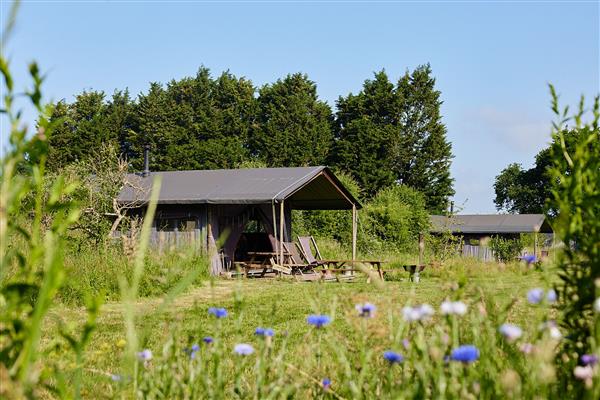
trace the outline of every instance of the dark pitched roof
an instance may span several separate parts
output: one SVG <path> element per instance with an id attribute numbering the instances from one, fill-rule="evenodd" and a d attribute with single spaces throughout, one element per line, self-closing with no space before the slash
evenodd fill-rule
<path id="1" fill-rule="evenodd" d="M 454 233 L 480 233 L 484 234 L 507 233 L 530 233 L 535 232 L 550 233 L 554 232 L 543 214 L 506 214 L 504 215 L 455 215 L 450 217 L 435 215 L 430 215 L 431 228 L 431 232 L 440 233 L 448 230 Z"/>
<path id="2" fill-rule="evenodd" d="M 327 167 L 271 168 L 262 168 L 219 170 L 199 170 L 152 172 L 145 177 L 138 174 L 131 174 L 126 178 L 129 182 L 117 197 L 120 202 L 144 201 L 148 198 L 152 180 L 159 175 L 162 181 L 158 204 L 260 204 L 285 201 L 290 203 L 293 208 L 302 209 L 349 209 L 354 204 L 360 207 L 358 202 Z"/>

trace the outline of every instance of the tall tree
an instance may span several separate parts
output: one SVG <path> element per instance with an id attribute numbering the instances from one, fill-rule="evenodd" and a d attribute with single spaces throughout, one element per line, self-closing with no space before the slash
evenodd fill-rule
<path id="1" fill-rule="evenodd" d="M 555 136 L 549 146 L 543 149 L 536 155 L 534 166 L 524 170 L 521 164 L 513 163 L 509 165 L 496 176 L 494 185 L 495 195 L 494 202 L 497 210 L 512 213 L 548 213 L 552 215 L 556 215 L 556 210 L 547 204 L 547 200 L 552 197 L 551 187 L 555 184 L 551 179 L 548 169 L 561 157 L 551 155 L 562 155 L 562 149 L 559 136 Z M 580 130 L 563 130 L 562 135 L 567 151 L 572 151 L 581 138 Z M 568 175 L 570 168 L 565 161 L 562 166 L 564 172 Z M 594 151 L 600 151 L 596 149 L 590 149 Z"/>
<path id="2" fill-rule="evenodd" d="M 184 78 L 178 81 L 173 80 L 164 87 L 156 82 L 152 84 L 148 93 L 140 96 L 137 115 L 139 131 L 134 134 L 138 159 L 133 165 L 141 169 L 141 157 L 145 144 L 151 145 L 151 169 L 166 170 L 233 168 L 249 158 L 249 154 L 246 144 L 255 118 L 256 108 L 255 89 L 251 82 L 243 78 L 237 78 L 226 71 L 217 79 L 211 78 L 209 70 L 202 67 L 194 78 Z"/>
<path id="3" fill-rule="evenodd" d="M 254 132 L 249 144 L 253 154 L 271 167 L 320 165 L 324 163 L 333 141 L 333 135 L 331 127 L 332 115 L 330 107 L 324 102 L 318 99 L 315 83 L 308 79 L 307 75 L 296 73 L 279 80 L 271 85 L 265 85 L 260 89 L 258 100 L 259 110 Z"/>
<path id="4" fill-rule="evenodd" d="M 104 92 L 98 91 L 85 91 L 78 95 L 73 103 L 69 104 L 63 100 L 57 104 L 51 116 L 51 122 L 57 126 L 49 140 L 48 167 L 54 170 L 59 169 L 70 163 L 86 159 L 96 151 L 102 143 L 112 142 L 117 143 L 117 136 L 108 129 L 105 122 L 107 106 Z"/>
<path id="5" fill-rule="evenodd" d="M 367 195 L 372 196 L 379 190 L 395 183 L 403 184 L 419 190 L 424 193 L 429 212 L 442 212 L 447 206 L 449 197 L 454 194 L 450 168 L 452 156 L 451 145 L 446 138 L 446 128 L 441 119 L 440 104 L 440 92 L 435 89 L 435 80 L 431 75 L 431 69 L 428 64 L 405 74 L 394 87 L 384 70 L 376 73 L 373 80 L 366 80 L 360 93 L 339 98 L 337 103 L 336 146 L 331 162 L 351 172 L 364 188 Z M 373 149 L 379 149 L 375 163 L 373 159 Z"/>

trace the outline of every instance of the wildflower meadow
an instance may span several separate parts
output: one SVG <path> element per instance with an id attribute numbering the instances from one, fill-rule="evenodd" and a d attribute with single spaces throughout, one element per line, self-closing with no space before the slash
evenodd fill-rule
<path id="1" fill-rule="evenodd" d="M 589 109 L 583 100 L 575 112 L 560 108 L 553 87 L 551 106 L 557 117 L 551 131 L 560 144 L 566 129 L 577 131 L 577 143 L 570 153 L 564 145 L 553 156 L 549 171 L 555 182 L 550 200 L 556 215 L 549 215 L 561 245 L 543 260 L 528 259 L 484 263 L 475 259 L 448 257 L 422 271 L 419 282 L 410 282 L 399 268 L 382 279 L 368 279 L 358 274 L 351 282 L 297 282 L 290 279 L 258 279 L 210 277 L 199 272 L 208 270 L 208 257 L 193 258 L 195 268 L 183 271 L 173 283 L 165 284 L 162 274 L 147 274 L 153 259 L 149 236 L 161 182 L 155 181 L 134 247 L 111 272 L 115 277 L 114 297 L 105 296 L 104 287 L 83 296 L 84 307 L 59 300 L 58 293 L 76 277 L 77 271 L 68 273 L 65 264 L 95 255 L 83 251 L 67 252 L 70 228 L 81 218 L 82 209 L 72 196 L 79 186 L 47 173 L 48 138 L 56 126 L 47 118 L 53 107 L 42 102 L 43 75 L 35 62 L 29 68 L 31 83 L 23 95 L 16 89 L 8 60 L 1 54 L 0 67 L 5 87 L 2 111 L 10 123 L 9 147 L 1 162 L 0 235 L 0 399 L 64 398 L 179 399 L 427 399 L 600 399 L 600 109 L 598 97 Z M 30 102 L 37 112 L 37 125 L 26 127 L 16 100 Z M 140 296 L 141 287 L 154 286 L 167 289 L 145 297 Z M 186 260 L 184 253 L 176 253 L 175 262 Z"/>

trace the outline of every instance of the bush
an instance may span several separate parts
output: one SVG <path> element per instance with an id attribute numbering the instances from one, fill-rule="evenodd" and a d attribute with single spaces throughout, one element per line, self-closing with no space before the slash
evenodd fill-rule
<path id="1" fill-rule="evenodd" d="M 381 190 L 365 207 L 363 213 L 363 222 L 365 231 L 371 241 L 376 240 L 382 243 L 384 247 L 398 251 L 416 251 L 419 234 L 426 232 L 429 225 L 429 216 L 426 209 L 424 196 L 419 192 L 404 185 L 397 185 Z"/>
<path id="2" fill-rule="evenodd" d="M 490 241 L 490 247 L 497 261 L 502 262 L 510 262 L 515 261 L 522 251 L 524 247 L 524 245 L 520 237 L 512 239 L 505 239 L 501 237 L 497 236 L 493 236 Z"/>

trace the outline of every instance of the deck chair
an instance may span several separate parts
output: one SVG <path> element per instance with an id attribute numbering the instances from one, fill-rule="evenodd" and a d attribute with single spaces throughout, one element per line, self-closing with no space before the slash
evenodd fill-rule
<path id="1" fill-rule="evenodd" d="M 382 261 L 376 260 L 324 260 L 320 252 L 314 237 L 310 236 L 303 236 L 305 237 L 298 236 L 299 247 L 304 257 L 308 263 L 317 267 L 323 266 L 328 268 L 333 265 L 334 266 L 333 270 L 347 272 L 353 272 L 357 270 L 363 271 L 363 269 L 356 269 L 353 264 L 351 268 L 340 268 L 339 266 L 349 263 L 370 264 L 372 268 L 377 267 L 376 271 L 381 279 L 383 279 L 383 271 L 381 268 Z M 315 249 L 316 257 L 312 250 L 313 247 Z M 370 274 L 369 276 L 369 282 L 370 280 Z"/>

